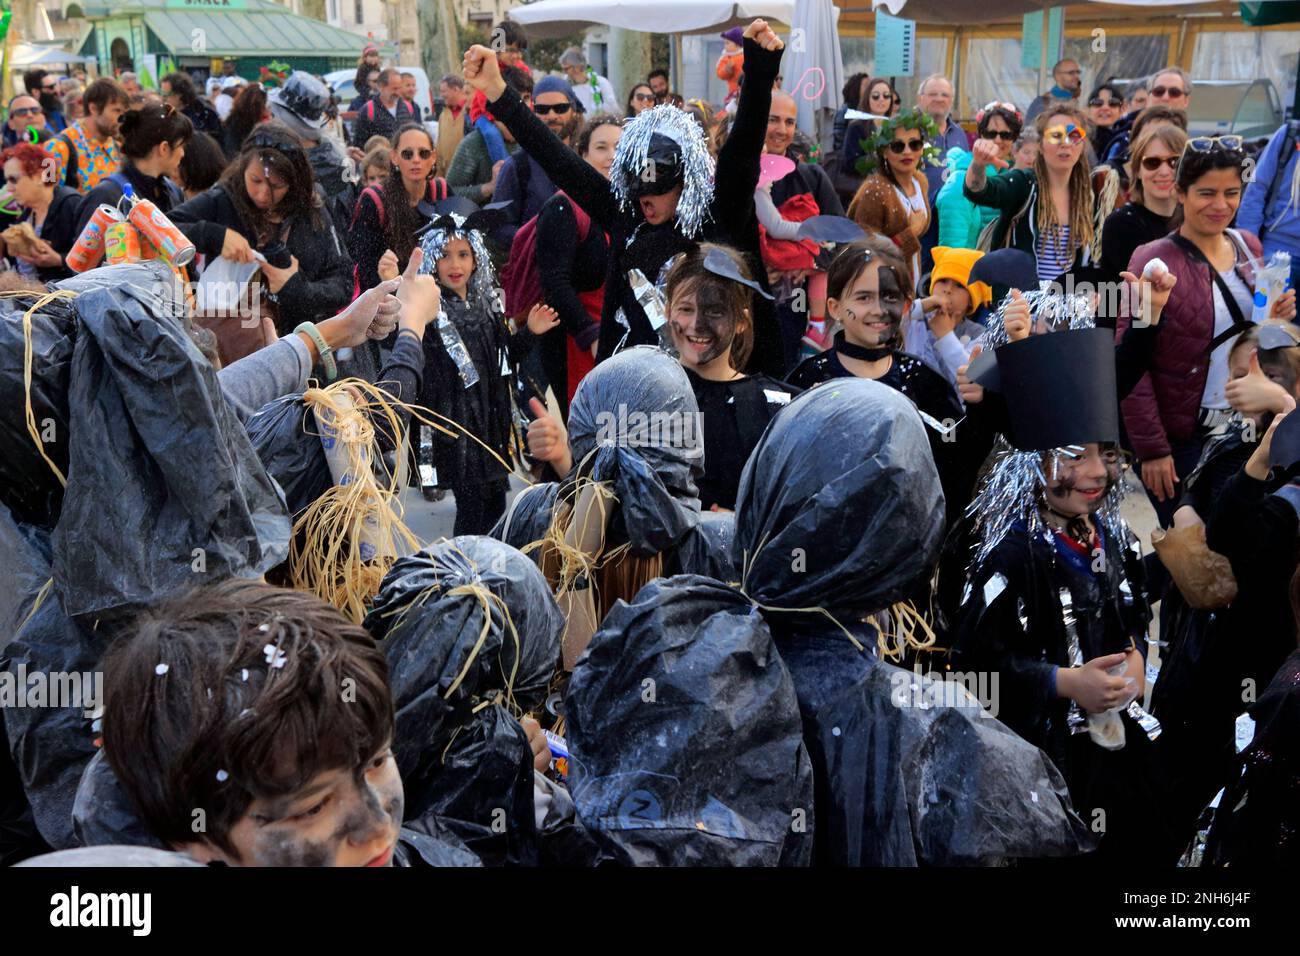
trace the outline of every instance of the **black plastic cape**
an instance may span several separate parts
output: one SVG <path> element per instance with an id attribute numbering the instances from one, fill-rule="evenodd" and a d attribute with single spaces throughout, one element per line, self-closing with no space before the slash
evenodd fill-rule
<path id="1" fill-rule="evenodd" d="M 736 519 L 736 557 L 748 556 L 745 592 L 761 606 L 798 693 L 805 741 L 815 769 L 815 862 L 824 865 L 963 865 L 993 863 L 1009 857 L 1058 856 L 1078 851 L 1087 829 L 1070 807 L 1065 781 L 1039 749 L 1022 740 L 962 693 L 875 659 L 875 629 L 862 621 L 910 592 L 916 578 L 930 572 L 943 532 L 944 504 L 925 429 L 907 398 L 877 382 L 857 379 L 830 383 L 798 397 L 773 419 L 742 476 Z M 859 651 L 841 627 L 818 612 L 792 610 L 818 607 L 827 611 L 866 647 Z"/>
<path id="2" fill-rule="evenodd" d="M 364 625 L 382 645 L 388 658 L 396 718 L 393 748 L 406 790 L 408 819 L 436 811 L 486 863 L 537 863 L 538 848 L 534 816 L 532 758 L 525 733 L 506 705 L 525 712 L 541 706 L 558 663 L 564 620 L 543 575 L 529 559 L 510 546 L 486 537 L 462 536 L 432 544 L 417 554 L 399 559 L 386 576 Z M 489 601 L 490 618 L 485 634 L 483 606 L 475 595 L 458 589 L 478 584 L 501 601 Z"/>
<path id="3" fill-rule="evenodd" d="M 803 745 L 796 693 L 763 619 L 736 590 L 706 578 L 685 575 L 649 582 L 630 604 L 617 602 L 574 669 L 565 702 L 570 763 L 570 788 L 582 823 L 600 839 L 604 857 L 628 865 L 806 865 L 812 853 L 812 770 Z"/>

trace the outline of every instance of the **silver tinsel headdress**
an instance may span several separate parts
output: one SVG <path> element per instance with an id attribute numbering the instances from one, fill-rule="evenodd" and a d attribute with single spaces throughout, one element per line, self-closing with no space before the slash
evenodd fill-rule
<path id="1" fill-rule="evenodd" d="M 687 238 L 694 238 L 710 217 L 709 208 L 713 193 L 714 161 L 709 152 L 704 132 L 690 114 L 672 105 L 664 104 L 647 110 L 627 122 L 616 149 L 611 186 L 620 209 L 626 211 L 633 205 L 632 183 L 644 175 L 648 165 L 651 136 L 657 133 L 671 139 L 681 150 L 684 178 L 682 194 L 677 207 L 677 220 L 680 231 Z"/>
<path id="2" fill-rule="evenodd" d="M 424 256 L 420 273 L 437 276 L 436 263 L 445 253 L 446 246 L 452 239 L 459 238 L 464 239 L 469 243 L 475 259 L 475 269 L 469 281 L 468 296 L 470 303 L 477 308 L 484 307 L 499 312 L 494 269 L 481 233 L 473 229 L 435 227 L 428 230 L 423 236 L 420 243 Z M 451 214 L 451 218 L 461 227 L 465 221 L 464 217 L 458 214 Z"/>
<path id="3" fill-rule="evenodd" d="M 1038 451 L 1018 450 L 1000 436 L 995 447 L 995 460 L 966 512 L 974 521 L 979 543 L 972 558 L 972 569 L 985 561 L 1015 525 L 1024 525 L 1031 537 L 1049 533 L 1041 513 L 1045 490 L 1055 479 L 1063 463 L 1077 459 L 1085 449 L 1077 445 Z M 1058 331 L 1095 328 L 1095 314 L 1089 297 L 1080 294 L 1068 295 L 1053 290 L 1023 293 L 1031 308 L 1034 334 L 1048 334 Z M 1121 459 L 1120 471 L 1093 517 L 1112 540 L 1123 541 L 1125 536 L 1121 508 L 1125 494 L 1124 465 Z M 985 349 L 999 347 L 1008 343 L 1003 314 L 1011 299 L 1009 294 L 1003 299 L 980 340 Z"/>

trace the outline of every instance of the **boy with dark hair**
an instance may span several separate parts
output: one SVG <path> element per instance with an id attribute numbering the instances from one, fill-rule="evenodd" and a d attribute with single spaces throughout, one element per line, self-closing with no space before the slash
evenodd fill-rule
<path id="1" fill-rule="evenodd" d="M 394 715 L 386 658 L 367 633 L 317 597 L 248 580 L 230 580 L 156 606 L 138 619 L 129 638 L 120 640 L 105 657 L 104 755 L 147 829 L 164 843 L 203 862 L 261 866 L 407 866 L 418 860 L 439 865 L 477 865 L 473 856 L 453 842 L 415 830 L 402 830 L 404 790 L 391 749 Z"/>

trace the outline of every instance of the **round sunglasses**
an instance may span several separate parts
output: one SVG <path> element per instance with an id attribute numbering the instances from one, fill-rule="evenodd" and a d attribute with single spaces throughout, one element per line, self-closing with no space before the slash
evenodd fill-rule
<path id="1" fill-rule="evenodd" d="M 417 152 L 421 160 L 427 160 L 433 156 L 435 150 L 428 148 L 421 148 L 417 150 L 412 148 L 407 148 L 400 151 L 399 156 L 406 161 L 412 161 Z"/>
<path id="2" fill-rule="evenodd" d="M 1088 106 L 1094 108 L 1105 107 L 1118 108 L 1122 106 L 1122 100 L 1097 97 L 1093 97 L 1088 102 Z"/>

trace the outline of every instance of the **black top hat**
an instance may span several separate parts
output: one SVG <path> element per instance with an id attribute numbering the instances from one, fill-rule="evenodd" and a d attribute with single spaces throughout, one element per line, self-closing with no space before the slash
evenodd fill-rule
<path id="1" fill-rule="evenodd" d="M 1040 451 L 1092 442 L 1118 442 L 1118 409 L 1113 332 L 1106 329 L 1079 329 L 1037 334 L 980 355 L 968 371 L 971 380 L 1004 395 L 1011 424 L 1006 437 L 1015 448 L 1026 451 Z"/>

